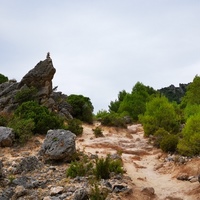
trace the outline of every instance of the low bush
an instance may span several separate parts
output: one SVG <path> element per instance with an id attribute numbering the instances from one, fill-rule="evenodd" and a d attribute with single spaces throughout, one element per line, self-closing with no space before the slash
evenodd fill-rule
<path id="1" fill-rule="evenodd" d="M 162 139 L 162 140 L 160 144 L 160 148 L 165 152 L 172 152 L 172 153 L 176 151 L 178 142 L 178 137 L 179 136 L 170 134 L 166 136 Z"/>
<path id="2" fill-rule="evenodd" d="M 74 178 L 78 176 L 84 176 L 89 175 L 93 173 L 93 164 L 88 158 L 85 154 L 80 160 L 76 160 L 72 162 L 71 163 L 69 168 L 67 169 L 66 173 L 67 177 L 71 177 Z"/>
<path id="3" fill-rule="evenodd" d="M 0 114 L 0 126 L 6 126 L 4 127 L 8 126 L 8 123 L 12 120 L 13 116 L 14 115 L 9 113 L 3 112 L 1 113 Z"/>
<path id="4" fill-rule="evenodd" d="M 19 143 L 23 144 L 28 141 L 31 137 L 33 133 L 33 130 L 35 126 L 34 121 L 31 119 L 24 119 L 16 118 L 12 120 L 8 125 L 9 127 L 13 128 L 13 129 L 15 133 L 16 138 Z"/>
<path id="5" fill-rule="evenodd" d="M 72 132 L 76 135 L 78 135 L 76 136 L 82 135 L 83 131 L 82 122 L 80 120 L 73 118 L 75 119 L 68 120 L 68 126 L 67 124 L 66 129 L 70 130 Z"/>
<path id="6" fill-rule="evenodd" d="M 99 127 L 94 128 L 96 129 L 92 129 L 95 136 L 96 137 L 103 137 L 104 136 L 101 128 Z"/>
<path id="7" fill-rule="evenodd" d="M 49 129 L 53 129 L 62 128 L 63 126 L 63 118 L 60 117 L 54 113 L 49 111 L 48 108 L 45 107 L 38 104 L 37 102 L 33 101 L 30 101 L 22 103 L 14 112 L 15 117 L 26 120 L 31 119 L 32 119 L 34 123 L 34 127 L 33 132 L 35 134 L 37 133 L 46 134 L 46 133 Z"/>
<path id="8" fill-rule="evenodd" d="M 96 159 L 96 165 L 94 171 L 95 175 L 97 180 L 102 179 L 109 179 L 112 172 L 116 174 L 123 173 L 122 165 L 122 161 L 120 160 L 112 160 L 109 155 L 104 159 L 105 158 L 100 158 Z"/>
<path id="9" fill-rule="evenodd" d="M 89 193 L 89 199 L 92 200 L 105 200 L 108 194 L 108 192 L 106 191 L 101 190 L 98 186 L 99 185 L 95 184 L 94 185 L 91 189 Z"/>

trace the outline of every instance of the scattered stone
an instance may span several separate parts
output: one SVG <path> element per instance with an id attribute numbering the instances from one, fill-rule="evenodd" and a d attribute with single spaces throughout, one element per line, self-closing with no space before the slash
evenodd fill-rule
<path id="1" fill-rule="evenodd" d="M 52 187 L 50 190 L 50 195 L 53 196 L 57 194 L 61 194 L 62 193 L 64 188 L 60 186 L 56 186 L 58 187 Z"/>
<path id="2" fill-rule="evenodd" d="M 189 177 L 188 179 L 191 183 L 198 182 L 198 177 L 192 176 L 193 177 Z"/>
<path id="3" fill-rule="evenodd" d="M 36 169 L 39 167 L 39 163 L 38 159 L 34 156 L 29 156 L 31 157 L 26 157 L 21 159 L 21 161 L 16 167 L 16 173 L 20 173 L 24 172 L 24 173 L 35 170 Z"/>
<path id="4" fill-rule="evenodd" d="M 0 159 L 0 178 L 3 177 L 3 163 Z"/>
<path id="5" fill-rule="evenodd" d="M 22 186 L 17 186 L 14 191 L 14 195 L 12 196 L 12 200 L 17 200 L 19 196 L 20 197 L 23 196 L 27 194 L 27 190 Z"/>
<path id="6" fill-rule="evenodd" d="M 76 151 L 75 142 L 76 135 L 74 134 L 70 131 L 61 129 L 56 129 L 58 130 L 50 130 L 48 131 L 45 139 L 39 152 L 40 155 L 43 156 L 44 160 L 57 160 L 70 161 L 73 155 Z"/>
<path id="7" fill-rule="evenodd" d="M 126 185 L 119 184 L 121 185 L 118 184 L 116 185 L 114 185 L 113 188 L 113 192 L 117 193 L 127 191 L 125 190 L 129 190 L 128 189 Z"/>
<path id="8" fill-rule="evenodd" d="M 13 144 L 15 137 L 15 135 L 12 128 L 11 128 L 0 126 L 0 147 L 11 147 Z"/>
<path id="9" fill-rule="evenodd" d="M 150 196 L 155 194 L 155 191 L 153 187 L 146 187 L 142 188 L 141 192 L 142 192 L 147 195 L 151 195 Z"/>

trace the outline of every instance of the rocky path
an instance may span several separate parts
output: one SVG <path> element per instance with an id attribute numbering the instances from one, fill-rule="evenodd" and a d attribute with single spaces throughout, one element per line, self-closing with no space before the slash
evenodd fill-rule
<path id="1" fill-rule="evenodd" d="M 156 195 L 149 196 L 145 199 L 168 200 L 200 200 L 200 186 L 198 182 L 192 183 L 188 181 L 183 181 L 177 180 L 177 173 L 181 173 L 182 166 L 177 166 L 174 162 L 166 161 L 166 154 L 163 154 L 160 150 L 153 148 L 153 146 L 149 144 L 148 139 L 143 137 L 143 131 L 141 125 L 134 125 L 129 127 L 128 126 L 128 130 L 123 130 L 111 128 L 103 128 L 103 133 L 106 137 L 95 138 L 93 134 L 92 127 L 88 126 L 84 126 L 84 133 L 82 137 L 78 139 L 77 143 L 77 147 L 89 153 L 96 154 L 100 156 L 104 156 L 109 153 L 120 153 L 122 156 L 124 167 L 128 176 L 131 177 L 132 181 L 135 185 L 135 189 L 140 191 L 144 188 L 149 188 L 154 189 Z M 200 162 L 199 159 L 194 164 L 199 166 Z M 191 171 L 190 175 L 196 175 Z M 141 197 L 142 200 L 146 198 Z"/>

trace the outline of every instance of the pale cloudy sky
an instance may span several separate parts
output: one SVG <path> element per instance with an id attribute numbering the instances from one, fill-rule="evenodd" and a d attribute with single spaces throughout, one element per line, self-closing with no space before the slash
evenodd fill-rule
<path id="1" fill-rule="evenodd" d="M 53 80 L 53 85 L 58 86 L 58 90 L 68 95 L 73 94 L 81 94 L 90 98 L 96 112 L 101 109 L 107 109 L 111 101 L 116 99 L 119 92 L 124 89 L 129 93 L 137 81 L 139 81 L 156 89 L 168 86 L 173 83 L 176 87 L 180 83 L 186 83 L 191 82 L 196 74 L 199 74 L 200 68 L 200 0 L 47 0 L 0 0 L 0 73 L 6 75 L 10 79 L 14 78 L 18 81 L 41 60 L 44 60 L 48 51 L 50 52 L 55 67 L 57 71 Z"/>

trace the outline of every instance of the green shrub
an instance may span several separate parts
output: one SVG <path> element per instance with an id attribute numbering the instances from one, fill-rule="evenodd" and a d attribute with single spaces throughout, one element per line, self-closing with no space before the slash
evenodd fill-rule
<path id="1" fill-rule="evenodd" d="M 102 179 L 109 179 L 110 177 L 110 173 L 112 172 L 116 174 L 122 173 L 123 171 L 122 166 L 122 162 L 119 160 L 114 160 L 110 159 L 110 158 L 109 154 L 104 160 L 104 158 L 100 158 L 96 159 L 96 165 L 94 171 L 95 175 L 97 179 L 97 180 Z"/>
<path id="2" fill-rule="evenodd" d="M 169 134 L 165 129 L 161 128 L 159 128 L 154 134 L 155 138 L 154 142 L 154 146 L 158 147 L 159 149 L 160 147 L 160 143 L 162 142 L 163 138 L 167 136 Z"/>
<path id="3" fill-rule="evenodd" d="M 104 116 L 103 114 L 100 120 L 102 125 L 107 126 L 112 126 L 116 127 L 127 128 L 127 127 L 124 117 L 122 117 L 118 114 L 113 112 L 109 113 L 104 113 Z"/>
<path id="4" fill-rule="evenodd" d="M 9 124 L 8 123 L 9 127 L 13 128 L 14 132 L 15 132 L 16 138 L 19 143 L 23 144 L 28 141 L 31 137 L 33 133 L 34 132 L 32 132 L 35 126 L 33 119 L 24 119 L 17 118 L 13 119 Z"/>
<path id="5" fill-rule="evenodd" d="M 36 97 L 37 90 L 36 88 L 32 86 L 32 87 L 29 88 L 29 87 L 24 88 L 17 92 L 15 96 L 15 100 L 21 104 L 21 103 L 34 100 Z"/>
<path id="6" fill-rule="evenodd" d="M 8 77 L 7 77 L 2 74 L 0 74 L 0 84 L 1 84 L 8 81 Z"/>
<path id="7" fill-rule="evenodd" d="M 192 115 L 188 118 L 184 127 L 182 131 L 183 138 L 179 141 L 178 148 L 178 152 L 183 155 L 189 156 L 198 155 L 200 154 L 200 113 L 199 113 Z"/>
<path id="8" fill-rule="evenodd" d="M 94 109 L 92 104 L 89 98 L 82 95 L 78 95 L 72 94 L 67 97 L 67 101 L 72 107 L 72 113 L 71 113 L 73 117 L 78 119 L 84 122 L 90 123 L 90 125 L 93 121 L 93 109 Z"/>
<path id="9" fill-rule="evenodd" d="M 103 137 L 104 136 L 101 128 L 99 127 L 94 128 L 96 129 L 92 129 L 95 136 L 96 137 Z"/>
<path id="10" fill-rule="evenodd" d="M 76 119 L 72 119 L 68 121 L 68 124 L 66 128 L 72 132 L 76 135 L 79 136 L 77 135 L 82 135 L 83 131 L 82 122 L 80 120 Z"/>
<path id="11" fill-rule="evenodd" d="M 162 139 L 162 140 L 160 144 L 160 148 L 165 152 L 172 152 L 172 153 L 176 151 L 178 142 L 178 136 L 170 134 L 166 136 Z"/>
<path id="12" fill-rule="evenodd" d="M 93 163 L 89 160 L 87 156 L 84 155 L 80 160 L 71 162 L 70 166 L 67 170 L 66 173 L 67 177 L 71 177 L 74 178 L 78 176 L 84 176 L 89 175 L 93 173 Z"/>
<path id="13" fill-rule="evenodd" d="M 63 119 L 54 113 L 49 111 L 46 107 L 42 106 L 41 106 L 36 102 L 32 101 L 28 101 L 21 104 L 15 111 L 14 115 L 19 118 L 25 120 L 32 119 L 35 125 L 33 132 L 34 134 L 39 133 L 47 134 L 46 133 L 47 131 L 51 129 L 63 128 Z"/>
<path id="14" fill-rule="evenodd" d="M 153 135 L 159 128 L 163 128 L 167 131 L 171 133 L 176 133 L 179 131 L 180 123 L 180 118 L 176 112 L 176 111 L 173 104 L 169 102 L 167 98 L 162 96 L 161 97 L 157 97 L 153 98 L 150 102 L 147 103 L 146 108 L 144 115 L 140 115 L 140 120 L 143 125 L 145 133 L 146 136 Z"/>
<path id="15" fill-rule="evenodd" d="M 108 194 L 108 192 L 101 190 L 100 189 L 97 184 L 94 184 L 94 185 L 91 189 L 89 193 L 89 196 L 90 200 L 105 200 Z"/>

